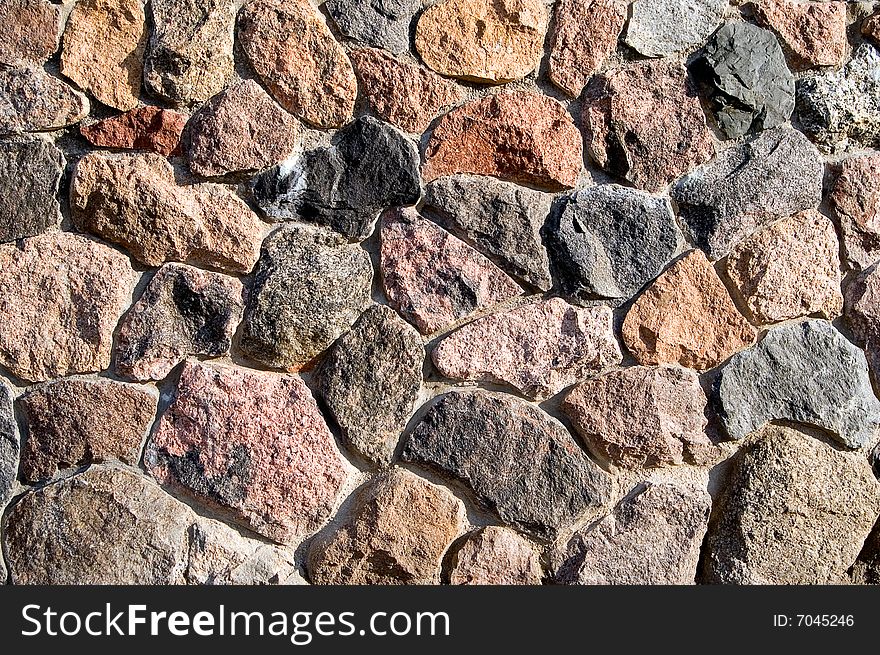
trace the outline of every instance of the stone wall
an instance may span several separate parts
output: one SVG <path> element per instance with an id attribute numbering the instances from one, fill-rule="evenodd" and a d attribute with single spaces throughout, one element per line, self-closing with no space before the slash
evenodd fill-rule
<path id="1" fill-rule="evenodd" d="M 880 407 L 873 385 L 880 356 L 880 3 L 696 0 L 437 0 L 329 0 L 317 7 L 304 0 L 3 0 L 0 4 L 0 481 L 3 577 L 8 583 L 627 584 L 879 582 L 880 574 L 880 487 L 874 474 Z"/>

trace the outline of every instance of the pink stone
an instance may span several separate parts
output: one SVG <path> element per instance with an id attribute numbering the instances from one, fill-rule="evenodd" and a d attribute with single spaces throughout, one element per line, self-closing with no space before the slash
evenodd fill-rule
<path id="1" fill-rule="evenodd" d="M 179 142 L 181 134 L 187 121 L 187 115 L 154 106 L 144 106 L 129 111 L 117 116 L 102 120 L 80 128 L 82 135 L 92 144 L 103 147 L 149 151 L 163 155 L 180 154 Z"/>
<path id="2" fill-rule="evenodd" d="M 787 57 L 789 65 L 793 70 L 804 70 L 824 66 L 838 66 L 843 64 L 847 50 L 847 15 L 846 2 L 839 1 L 805 2 L 798 0 L 757 0 L 751 4 L 759 23 L 769 28 L 776 33 L 787 48 Z"/>
<path id="3" fill-rule="evenodd" d="M 870 265 L 880 257 L 880 154 L 875 153 L 850 158 L 843 161 L 840 170 L 829 197 L 831 205 L 835 210 L 839 220 L 848 264 L 854 269 L 862 269 Z"/>
<path id="4" fill-rule="evenodd" d="M 58 47 L 61 9 L 59 5 L 53 4 L 47 0 L 4 0 L 0 5 L 0 62 L 11 63 L 21 60 L 41 64 L 51 57 Z"/>
<path id="5" fill-rule="evenodd" d="M 527 540 L 513 530 L 489 525 L 469 535 L 454 556 L 452 569 L 450 575 L 450 584 L 457 585 L 540 585 L 543 575 L 538 554 L 534 546 Z"/>

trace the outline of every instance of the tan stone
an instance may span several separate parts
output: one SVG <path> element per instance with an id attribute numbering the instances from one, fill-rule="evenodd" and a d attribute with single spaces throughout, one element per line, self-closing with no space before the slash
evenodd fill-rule
<path id="1" fill-rule="evenodd" d="M 805 2 L 801 0 L 757 0 L 751 4 L 759 23 L 775 32 L 786 47 L 789 66 L 794 70 L 802 70 L 824 66 L 838 66 L 843 64 L 847 50 L 847 15 L 846 2 L 839 1 Z"/>
<path id="2" fill-rule="evenodd" d="M 0 6 L 0 62 L 9 63 L 24 61 L 40 64 L 48 60 L 58 48 L 59 38 L 61 7 L 46 0 L 5 0 Z"/>
<path id="3" fill-rule="evenodd" d="M 457 585 L 541 585 L 543 574 L 537 552 L 532 544 L 513 530 L 494 526 L 488 526 L 470 534 L 454 555 L 450 577 L 450 584 Z"/>

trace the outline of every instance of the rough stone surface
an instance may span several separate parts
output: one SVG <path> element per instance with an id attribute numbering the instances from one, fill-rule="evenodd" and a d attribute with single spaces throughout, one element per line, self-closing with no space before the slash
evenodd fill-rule
<path id="1" fill-rule="evenodd" d="M 548 23 L 548 10 L 541 0 L 442 0 L 426 9 L 418 18 L 415 35 L 415 48 L 427 66 L 441 74 L 478 82 L 503 83 L 523 78 L 535 69 L 540 58 Z"/>
<path id="2" fill-rule="evenodd" d="M 369 254 L 355 245 L 348 245 L 339 237 L 323 230 L 297 226 L 280 228 L 264 241 L 261 257 L 256 267 L 246 306 L 244 324 L 240 347 L 252 359 L 272 367 L 294 370 L 301 368 L 322 352 L 353 324 L 370 301 L 372 270 Z"/>
<path id="3" fill-rule="evenodd" d="M 98 146 L 121 149 L 142 150 L 167 156 L 180 154 L 180 138 L 188 119 L 187 115 L 154 106 L 143 106 L 113 117 L 101 120 L 80 128 L 81 134 L 91 143 Z"/>
<path id="4" fill-rule="evenodd" d="M 196 174 L 207 177 L 225 175 L 229 173 L 262 169 L 279 162 L 298 147 L 300 131 L 296 118 L 276 104 L 256 81 L 246 80 L 216 96 L 200 108 L 188 125 L 190 140 L 188 152 L 189 167 Z"/>
<path id="5" fill-rule="evenodd" d="M 864 353 L 852 344 L 829 323 L 817 319 L 772 328 L 757 345 L 734 356 L 723 368 L 716 386 L 717 401 L 721 420 L 729 435 L 735 439 L 741 439 L 766 423 L 775 420 L 788 420 L 821 428 L 832 434 L 833 438 L 848 448 L 857 448 L 871 442 L 880 423 L 880 402 L 873 394 Z"/>
<path id="6" fill-rule="evenodd" d="M 355 493 L 353 506 L 345 521 L 335 530 L 317 538 L 308 552 L 307 565 L 312 583 L 320 584 L 439 584 L 442 557 L 447 548 L 464 528 L 464 508 L 461 502 L 443 488 L 434 485 L 404 470 L 397 468 L 375 479 Z"/>
<path id="7" fill-rule="evenodd" d="M 233 0 L 150 0 L 153 30 L 146 53 L 144 71 L 144 84 L 150 92 L 173 103 L 189 103 L 202 102 L 220 92 L 232 77 L 234 72 L 233 50 L 235 11 Z"/>
<path id="8" fill-rule="evenodd" d="M 8 66 L 0 66 L 0 135 L 6 135 L 27 132 L 56 130 L 77 123 L 85 117 L 89 110 L 89 102 L 85 96 L 60 80 L 46 73 L 42 68 L 27 64 L 16 64 Z"/>
<path id="9" fill-rule="evenodd" d="M 653 192 L 660 191 L 672 181 L 714 156 L 714 142 L 706 124 L 704 112 L 687 78 L 685 70 L 679 63 L 661 61 L 647 61 L 633 64 L 596 77 L 588 89 L 583 119 L 587 149 L 593 160 L 610 173 L 631 183 L 638 188 Z"/>
<path id="10" fill-rule="evenodd" d="M 522 290 L 514 281 L 482 255 L 441 228 L 421 217 L 412 209 L 388 211 L 382 219 L 380 261 L 383 288 L 390 305 L 424 334 L 432 333 L 482 308 L 491 306 L 521 294 Z"/>
<path id="11" fill-rule="evenodd" d="M 781 46 L 773 33 L 745 22 L 734 22 L 726 24 L 716 32 L 693 68 L 694 76 L 705 86 L 711 109 L 720 130 L 731 139 L 779 126 L 790 118 L 795 107 L 795 79 L 787 66 Z M 650 0 L 644 0 L 645 4 L 650 4 Z"/>
<path id="12" fill-rule="evenodd" d="M 0 5 L 0 24 L 3 28 L 0 38 L 0 62 L 8 64 L 18 61 L 29 61 L 39 65 L 51 57 L 58 48 L 61 10 L 59 5 L 51 3 L 47 0 L 7 0 Z"/>
<path id="13" fill-rule="evenodd" d="M 880 146 L 880 50 L 865 42 L 857 50 L 843 68 L 822 75 L 800 80 L 798 84 L 798 108 L 797 117 L 805 130 L 820 146 L 829 151 L 836 151 L 848 148 Z"/>
<path id="14" fill-rule="evenodd" d="M 839 173 L 829 195 L 829 202 L 835 211 L 840 224 L 845 253 L 848 265 L 853 269 L 860 270 L 869 266 L 880 258 L 880 154 L 870 154 L 846 159 L 841 163 Z"/>
<path id="15" fill-rule="evenodd" d="M 69 467 L 114 459 L 137 467 L 142 444 L 155 416 L 158 398 L 155 393 L 142 388 L 108 380 L 94 380 L 68 378 L 31 388 L 19 400 L 28 436 L 21 456 L 23 478 L 33 482 L 53 477 L 57 471 Z"/>
<path id="16" fill-rule="evenodd" d="M 243 311 L 242 284 L 237 279 L 220 274 L 208 272 L 180 264 L 166 264 L 156 272 L 143 294 L 127 313 L 119 325 L 114 360 L 115 371 L 122 377 L 137 380 L 162 380 L 181 362 L 191 355 L 218 357 L 228 353 Z"/>
<path id="17" fill-rule="evenodd" d="M 549 79 L 571 97 L 578 97 L 590 77 L 600 68 L 616 48 L 618 39 L 627 17 L 627 4 L 621 0 L 561 0 L 555 7 L 554 26 L 549 57 Z"/>
<path id="18" fill-rule="evenodd" d="M 846 310 L 845 315 L 847 324 L 852 331 L 857 343 L 864 348 L 870 368 L 876 380 L 880 372 L 880 276 L 877 272 L 877 263 L 864 270 L 846 286 L 845 301 Z"/>
<path id="19" fill-rule="evenodd" d="M 175 261 L 198 264 L 227 271 L 245 273 L 251 270 L 258 257 L 263 223 L 229 187 L 207 183 L 184 186 L 176 184 L 174 170 L 167 160 L 157 154 L 116 155 L 94 152 L 81 159 L 77 165 L 71 184 L 71 207 L 74 223 L 77 227 L 125 248 L 138 260 L 150 266 L 158 266 L 168 261 Z"/>
<path id="20" fill-rule="evenodd" d="M 9 498 L 17 477 L 19 458 L 19 442 L 13 408 L 13 393 L 9 386 L 2 380 L 0 380 L 0 506 L 4 506 Z M 0 573 L 4 572 L 0 564 Z"/>
<path id="21" fill-rule="evenodd" d="M 144 52 L 147 38 L 143 0 L 78 0 L 66 22 L 61 59 L 61 72 L 103 104 L 123 111 L 135 108 L 138 104 L 143 75 Z"/>
<path id="22" fill-rule="evenodd" d="M 320 527 L 330 515 L 346 476 L 342 458 L 310 392 L 300 378 L 230 366 L 211 366 L 189 361 L 182 371 L 174 401 L 162 415 L 145 453 L 144 462 L 154 477 L 229 515 L 256 532 L 279 542 L 291 543 Z"/>
<path id="23" fill-rule="evenodd" d="M 683 241 L 668 201 L 635 190 L 613 185 L 600 185 L 563 197 L 557 201 L 543 231 L 554 276 L 566 296 L 583 300 L 597 298 L 610 299 L 618 303 L 630 297 L 659 274 L 680 248 Z"/>
<path id="24" fill-rule="evenodd" d="M 337 133 L 330 146 L 311 150 L 265 172 L 254 180 L 252 190 L 255 201 L 271 220 L 303 220 L 327 226 L 351 239 L 362 240 L 371 234 L 378 215 L 387 207 L 416 204 L 420 196 L 419 155 L 415 145 L 393 128 L 371 117 L 362 116 Z"/>
<path id="25" fill-rule="evenodd" d="M 362 91 L 373 113 L 407 132 L 421 134 L 427 130 L 430 124 L 443 108 L 456 104 L 464 99 L 464 90 L 459 86 L 424 68 L 398 60 L 381 50 L 364 48 L 349 53 L 362 85 Z"/>
<path id="26" fill-rule="evenodd" d="M 694 250 L 668 268 L 649 286 L 630 308 L 623 323 L 622 334 L 625 345 L 641 365 L 675 364 L 699 370 L 711 369 L 754 341 L 755 331 L 737 310 L 726 289 L 713 268 L 701 251 Z"/>
<path id="27" fill-rule="evenodd" d="M 880 489 L 863 454 L 838 451 L 816 439 L 786 427 L 768 426 L 736 454 L 731 474 L 709 531 L 707 556 L 704 560 L 704 574 L 707 582 L 730 584 L 839 584 L 847 581 L 846 571 L 854 562 L 880 511 Z"/>
<path id="28" fill-rule="evenodd" d="M 846 3 L 836 1 L 826 2 L 806 2 L 787 0 L 756 0 L 751 7 L 760 23 L 775 32 L 787 49 L 787 58 L 791 69 L 797 71 L 823 66 L 838 66 L 842 64 L 846 55 L 847 47 L 846 29 L 847 25 Z"/>
<path id="29" fill-rule="evenodd" d="M 455 175 L 435 180 L 426 187 L 422 211 L 446 229 L 474 245 L 507 272 L 546 292 L 552 286 L 548 257 L 541 240 L 540 231 L 550 210 L 552 199 L 551 195 L 492 178 Z"/>
<path id="30" fill-rule="evenodd" d="M 306 0 L 253 0 L 239 12 L 238 34 L 241 45 L 253 69 L 276 100 L 287 110 L 311 124 L 323 128 L 337 127 L 348 121 L 352 114 L 357 93 L 357 81 L 350 62 L 341 46 L 334 38 L 321 17 Z"/>
<path id="31" fill-rule="evenodd" d="M 771 323 L 816 314 L 832 320 L 841 314 L 843 306 L 838 240 L 833 224 L 818 212 L 807 211 L 775 223 L 736 246 L 725 262 L 726 272 L 738 290 L 757 323 Z"/>
<path id="32" fill-rule="evenodd" d="M 613 480 L 583 453 L 566 430 L 536 407 L 509 396 L 476 391 L 443 395 L 428 411 L 414 429 L 401 454 L 404 461 L 425 465 L 445 476 L 456 479 L 469 489 L 479 504 L 498 515 L 504 523 L 546 539 L 554 539 L 561 529 L 587 513 L 594 512 L 609 502 Z"/>
<path id="33" fill-rule="evenodd" d="M 347 37 L 361 44 L 378 48 L 383 48 L 395 54 L 401 54 L 409 50 L 410 42 L 410 25 L 415 14 L 421 9 L 422 0 L 328 0 L 324 5 L 340 32 Z"/>
<path id="34" fill-rule="evenodd" d="M 695 582 L 702 541 L 707 528 L 712 500 L 706 490 L 681 488 L 668 484 L 644 483 L 618 505 L 612 514 L 576 533 L 558 555 L 559 565 L 555 576 L 558 583 L 592 585 L 600 584 L 619 585 L 653 584 L 688 585 Z"/>
<path id="35" fill-rule="evenodd" d="M 866 18 L 862 24 L 861 31 L 862 34 L 875 42 L 875 43 L 880 44 L 880 9 L 873 14 Z"/>
<path id="36" fill-rule="evenodd" d="M 725 150 L 711 163 L 685 177 L 672 187 L 671 195 L 678 205 L 680 214 L 693 241 L 714 260 L 726 255 L 734 245 L 768 222 L 819 206 L 821 200 L 824 164 L 817 150 L 801 132 L 785 128 L 779 128 L 765 133 L 753 140 Z"/>
<path id="37" fill-rule="evenodd" d="M 703 45 L 720 24 L 728 4 L 728 0 L 636 0 L 632 5 L 624 41 L 631 47 L 641 54 L 648 57 L 663 57 L 685 51 L 691 51 Z"/>
<path id="38" fill-rule="evenodd" d="M 108 368 L 114 329 L 128 302 L 136 277 L 127 257 L 107 247 L 80 236 L 55 230 L 23 241 L 20 246 L 13 244 L 0 246 L 0 363 L 16 376 L 29 381 L 42 381 L 70 374 L 98 371 Z"/>
<path id="39" fill-rule="evenodd" d="M 489 525 L 470 534 L 453 556 L 453 563 L 450 575 L 450 584 L 457 585 L 540 585 L 543 577 L 543 573 L 538 556 L 533 546 L 525 539 L 512 530 Z"/>
<path id="40" fill-rule="evenodd" d="M 0 243 L 35 236 L 60 223 L 61 217 L 60 207 L 57 196 L 61 179 L 66 163 L 64 156 L 51 142 L 36 138 L 0 141 L 0 188 L 4 189 L 0 201 Z"/>
<path id="41" fill-rule="evenodd" d="M 433 131 L 426 149 L 426 161 L 422 171 L 424 179 L 428 182 L 443 176 L 458 173 L 486 175 L 554 190 L 575 187 L 582 168 L 582 136 L 560 102 L 532 92 L 515 91 L 480 98 L 453 110 L 441 118 Z"/>
<path id="42" fill-rule="evenodd" d="M 317 371 L 318 390 L 342 432 L 345 444 L 370 460 L 382 464 L 390 463 L 399 438 L 411 414 L 422 383 L 422 371 L 425 355 L 420 335 L 391 309 L 382 305 L 374 305 L 363 314 L 349 331 L 338 340 L 328 352 Z"/>
<path id="43" fill-rule="evenodd" d="M 635 366 L 609 372 L 578 384 L 564 399 L 561 409 L 571 421 L 577 433 L 591 450 L 615 465 L 631 469 L 704 462 L 712 451 L 712 444 L 705 432 L 707 424 L 705 413 L 707 400 L 695 371 L 668 366 L 654 367 Z"/>
<path id="44" fill-rule="evenodd" d="M 614 336 L 612 311 L 606 306 L 583 309 L 573 307 L 559 297 L 523 306 L 507 312 L 490 315 L 466 325 L 440 341 L 432 353 L 433 362 L 443 376 L 456 380 L 491 382 L 508 385 L 530 398 L 547 398 L 590 373 L 620 363 L 623 357 Z"/>
<path id="45" fill-rule="evenodd" d="M 10 513 L 4 537 L 13 584 L 126 584 L 149 585 L 176 584 L 258 584 L 286 582 L 296 576 L 293 552 L 246 537 L 217 521 L 199 517 L 187 506 L 161 491 L 155 484 L 133 471 L 118 468 L 94 467 L 83 473 L 27 494 Z"/>

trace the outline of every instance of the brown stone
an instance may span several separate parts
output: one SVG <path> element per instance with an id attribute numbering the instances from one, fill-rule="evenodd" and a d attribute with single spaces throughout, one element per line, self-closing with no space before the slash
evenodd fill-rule
<path id="1" fill-rule="evenodd" d="M 239 14 L 239 40 L 254 70 L 273 96 L 284 108 L 312 125 L 325 128 L 341 126 L 351 118 L 357 93 L 357 81 L 350 62 L 341 46 L 334 38 L 321 17 L 306 0 L 254 0 L 245 6 Z"/>
<path id="2" fill-rule="evenodd" d="M 714 155 L 714 145 L 699 99 L 688 81 L 686 71 L 679 63 L 659 60 L 639 62 L 596 77 L 588 89 L 582 116 L 587 148 L 590 155 L 602 168 L 644 190 L 658 192 L 675 179 L 708 160 Z"/>
<path id="3" fill-rule="evenodd" d="M 364 48 L 349 53 L 362 85 L 362 90 L 371 109 L 376 115 L 408 132 L 422 134 L 443 108 L 460 102 L 464 97 L 464 90 L 457 85 L 424 68 L 398 60 L 381 50 Z"/>
<path id="4" fill-rule="evenodd" d="M 494 526 L 489 526 L 471 533 L 453 556 L 450 584 L 457 585 L 541 585 L 543 574 L 538 554 L 532 544 L 513 530 Z"/>
<path id="5" fill-rule="evenodd" d="M 195 114 L 189 124 L 190 145 L 188 150 L 189 166 L 194 173 L 206 177 L 223 175 L 234 172 L 258 170 L 272 165 L 283 159 L 297 147 L 300 133 L 299 123 L 294 116 L 277 105 L 258 83 L 252 80 L 246 80 L 214 97 Z"/>
<path id="6" fill-rule="evenodd" d="M 140 457 L 141 446 L 154 419 L 158 398 L 155 392 L 144 388 L 108 380 L 94 380 L 67 378 L 29 389 L 19 400 L 28 436 L 22 454 L 21 463 L 23 477 L 32 482 L 53 477 L 59 469 L 114 459 L 136 466 Z"/>
<path id="7" fill-rule="evenodd" d="M 834 209 L 840 222 L 844 246 L 848 265 L 857 270 L 864 269 L 880 258 L 880 154 L 875 153 L 850 158 L 843 161 L 837 178 L 829 196 L 830 204 Z"/>
<path id="8" fill-rule="evenodd" d="M 591 77 L 615 50 L 627 16 L 627 4 L 619 0 L 562 0 L 555 6 L 555 25 L 549 59 L 549 76 L 552 82 L 572 97 L 578 97 Z"/>
<path id="9" fill-rule="evenodd" d="M 103 147 L 134 150 L 142 150 L 166 156 L 180 154 L 179 141 L 188 117 L 184 114 L 154 106 L 143 106 L 113 117 L 102 120 L 80 128 L 82 135 L 92 144 Z"/>
<path id="10" fill-rule="evenodd" d="M 796 71 L 825 66 L 843 65 L 847 50 L 847 15 L 846 2 L 839 1 L 805 2 L 798 0 L 757 0 L 750 5 L 759 23 L 775 32 L 785 46 L 789 66 Z"/>
<path id="11" fill-rule="evenodd" d="M 880 9 L 863 21 L 861 31 L 862 34 L 872 40 L 876 43 L 880 44 Z"/>
<path id="12" fill-rule="evenodd" d="M 18 64 L 0 67 L 0 106 L 4 107 L 0 115 L 0 136 L 25 132 L 48 131 L 56 130 L 77 123 L 89 113 L 89 102 L 86 97 L 62 81 L 48 74 L 40 67 L 28 64 Z"/>
<path id="13" fill-rule="evenodd" d="M 0 62 L 8 64 L 18 61 L 25 61 L 41 64 L 50 58 L 58 48 L 60 24 L 61 7 L 46 0 L 6 0 L 0 4 Z"/>
<path id="14" fill-rule="evenodd" d="M 206 183 L 183 186 L 176 184 L 173 168 L 167 160 L 155 154 L 117 155 L 94 152 L 81 159 L 77 165 L 71 185 L 71 205 L 74 223 L 78 228 L 125 247 L 135 258 L 149 266 L 158 266 L 168 261 L 191 263 L 232 272 L 245 273 L 251 270 L 258 258 L 263 226 L 261 221 L 233 191 L 222 185 Z"/>
<path id="15" fill-rule="evenodd" d="M 16 376 L 28 381 L 42 381 L 70 374 L 99 371 L 108 368 L 114 329 L 129 300 L 136 276 L 127 257 L 108 247 L 74 234 L 51 231 L 16 244 L 0 246 L 0 363 Z"/>
<path id="16" fill-rule="evenodd" d="M 444 488 L 432 484 L 403 469 L 393 469 L 357 491 L 354 496 L 354 506 L 339 527 L 326 535 L 319 535 L 308 552 L 307 565 L 311 581 L 317 584 L 439 584 L 441 558 L 447 548 L 463 529 L 465 515 L 463 504 Z"/>
<path id="17" fill-rule="evenodd" d="M 711 369 L 754 341 L 755 331 L 737 310 L 726 289 L 702 251 L 694 250 L 670 266 L 639 297 L 627 313 L 622 329 L 623 342 L 641 365 L 673 363 L 700 370 Z"/>
<path id="18" fill-rule="evenodd" d="M 78 0 L 66 23 L 61 59 L 61 72 L 102 103 L 120 110 L 128 110 L 137 107 L 142 82 L 144 52 L 147 38 L 143 0 Z"/>
<path id="19" fill-rule="evenodd" d="M 863 347 L 872 372 L 875 378 L 880 374 L 880 275 L 876 263 L 864 270 L 846 286 L 845 301 L 845 319 L 855 338 L 857 343 Z"/>
<path id="20" fill-rule="evenodd" d="M 773 224 L 737 245 L 732 251 L 725 264 L 727 274 L 743 298 L 756 323 L 771 323 L 816 314 L 832 320 L 841 314 L 843 303 L 838 240 L 833 224 L 818 212 L 810 210 L 790 217 Z"/>
<path id="21" fill-rule="evenodd" d="M 477 99 L 451 111 L 438 121 L 427 146 L 423 177 L 428 182 L 440 177 L 457 173 L 487 175 L 555 190 L 576 186 L 583 162 L 581 135 L 563 106 L 551 98 L 531 92 L 515 91 Z"/>

